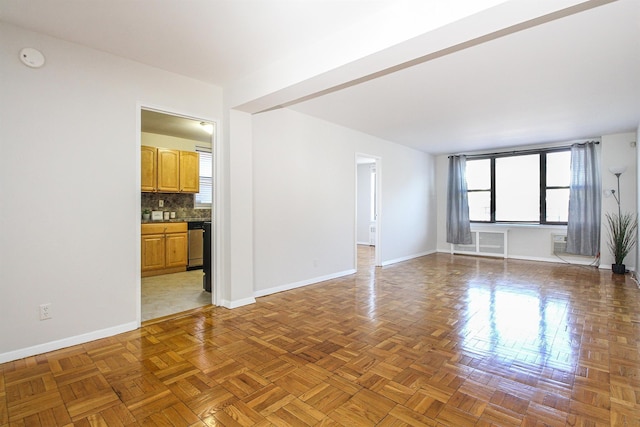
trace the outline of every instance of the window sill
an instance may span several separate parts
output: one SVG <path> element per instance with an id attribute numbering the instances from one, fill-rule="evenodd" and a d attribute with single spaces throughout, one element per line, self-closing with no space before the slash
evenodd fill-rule
<path id="1" fill-rule="evenodd" d="M 568 226 L 559 224 L 534 224 L 512 223 L 475 223 L 471 222 L 471 228 L 477 230 L 494 230 L 517 229 L 545 229 L 566 230 Z"/>

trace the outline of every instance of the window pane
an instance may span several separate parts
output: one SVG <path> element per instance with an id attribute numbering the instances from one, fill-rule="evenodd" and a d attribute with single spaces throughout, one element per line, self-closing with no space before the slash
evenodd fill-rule
<path id="1" fill-rule="evenodd" d="M 490 159 L 482 159 L 480 160 L 468 160 L 466 163 L 466 177 L 468 190 L 486 190 L 491 188 L 491 182 Z"/>
<path id="2" fill-rule="evenodd" d="M 570 161 L 571 155 L 570 151 L 563 151 L 561 152 L 547 153 L 547 187 L 570 186 Z"/>
<path id="3" fill-rule="evenodd" d="M 551 222 L 568 222 L 569 189 L 552 189 L 546 191 L 546 221 Z"/>
<path id="4" fill-rule="evenodd" d="M 540 189 L 540 175 L 539 170 L 540 158 L 539 154 L 496 158 L 496 221 L 517 221 L 538 222 L 540 218 L 540 205 L 539 201 Z"/>
<path id="5" fill-rule="evenodd" d="M 196 194 L 195 203 L 196 207 L 206 207 L 211 208 L 213 195 L 212 192 L 213 188 L 212 171 L 212 154 L 208 149 L 197 147 L 196 150 L 199 154 L 199 172 L 200 192 Z"/>
<path id="6" fill-rule="evenodd" d="M 469 211 L 470 221 L 491 221 L 490 202 L 490 191 L 477 191 L 468 193 Z"/>

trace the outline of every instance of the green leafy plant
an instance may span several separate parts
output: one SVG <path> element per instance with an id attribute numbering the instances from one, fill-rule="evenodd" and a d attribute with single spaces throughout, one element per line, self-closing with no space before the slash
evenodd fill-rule
<path id="1" fill-rule="evenodd" d="M 636 244 L 637 240 L 637 229 L 638 225 L 636 215 L 629 213 L 625 213 L 611 214 L 607 213 L 606 217 L 609 230 L 609 238 L 608 245 L 614 257 L 615 264 L 622 265 L 626 257 Z"/>
<path id="2" fill-rule="evenodd" d="M 149 209 L 145 209 L 141 212 L 144 214 L 151 214 L 151 210 Z"/>

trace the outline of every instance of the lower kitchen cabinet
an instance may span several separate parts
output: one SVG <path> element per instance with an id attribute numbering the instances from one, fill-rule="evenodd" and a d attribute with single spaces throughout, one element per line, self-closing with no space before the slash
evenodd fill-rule
<path id="1" fill-rule="evenodd" d="M 142 277 L 186 271 L 188 259 L 188 243 L 187 222 L 180 223 L 164 223 L 142 224 L 141 229 L 141 267 Z"/>
<path id="2" fill-rule="evenodd" d="M 185 229 L 185 232 L 166 234 L 165 241 L 165 265 L 167 268 L 178 267 L 186 267 L 188 262 L 188 234 Z"/>

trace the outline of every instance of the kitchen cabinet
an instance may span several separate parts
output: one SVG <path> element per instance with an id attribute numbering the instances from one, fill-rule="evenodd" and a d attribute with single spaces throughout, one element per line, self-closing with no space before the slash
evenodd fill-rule
<path id="1" fill-rule="evenodd" d="M 188 243 L 187 222 L 180 222 L 178 223 L 165 223 L 141 224 L 141 267 L 142 277 L 186 271 L 188 259 Z"/>
<path id="2" fill-rule="evenodd" d="M 157 150 L 155 147 L 141 146 L 141 190 L 144 192 L 151 192 L 156 191 L 157 187 Z"/>
<path id="3" fill-rule="evenodd" d="M 175 150 L 172 149 L 141 146 L 141 169 L 142 173 L 141 180 L 141 191 L 146 192 L 185 193 L 199 193 L 199 154 L 195 152 Z"/>
<path id="4" fill-rule="evenodd" d="M 180 151 L 162 148 L 157 148 L 157 163 L 158 175 L 157 190 L 160 192 L 180 192 Z"/>
<path id="5" fill-rule="evenodd" d="M 180 191 L 184 192 L 199 193 L 199 153 L 196 152 L 180 151 Z"/>

